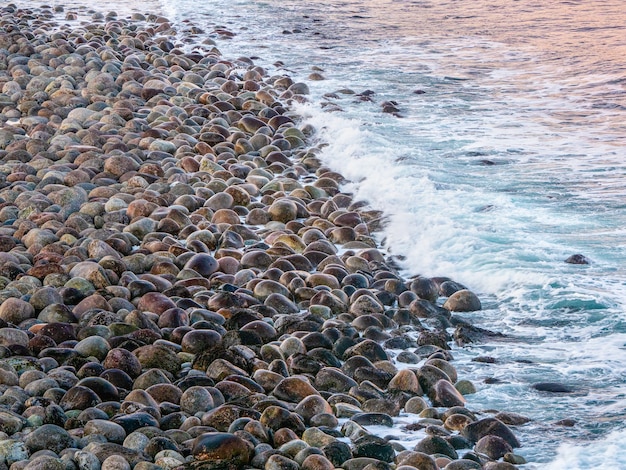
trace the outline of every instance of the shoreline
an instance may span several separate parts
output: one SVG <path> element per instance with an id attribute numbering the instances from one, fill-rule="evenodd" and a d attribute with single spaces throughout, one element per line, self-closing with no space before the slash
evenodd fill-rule
<path id="1" fill-rule="evenodd" d="M 0 330 L 3 428 L 13 431 L 0 440 L 0 461 L 14 469 L 61 465 L 63 461 L 118 464 L 144 468 L 221 468 L 386 469 L 392 465 L 417 468 L 512 468 L 512 463 L 524 463 L 513 451 L 519 444 L 508 425 L 522 424 L 524 418 L 503 412 L 496 418 L 479 416 L 463 406 L 472 383 L 455 375 L 446 329 L 454 325 L 479 336 L 490 333 L 466 325 L 452 312 L 480 310 L 480 300 L 449 278 L 402 279 L 371 236 L 382 215 L 341 191 L 342 176 L 324 167 L 308 143 L 315 130 L 298 126 L 299 116 L 289 111 L 289 101 L 306 101 L 307 85 L 283 76 L 269 77 L 249 59 L 223 60 L 219 52 L 185 53 L 166 37 L 171 26 L 163 17 L 134 15 L 133 22 L 99 15 L 83 31 L 58 31 L 28 38 L 9 19 L 18 13 L 29 27 L 36 17 L 7 7 L 2 45 L 11 52 L 0 98 L 7 121 L 2 126 L 1 252 Z M 426 431 L 415 449 L 404 449 L 367 431 L 367 426 L 393 423 L 401 410 L 420 416 L 407 429 Z M 404 359 L 416 366 L 398 371 L 385 348 L 405 349 Z"/>

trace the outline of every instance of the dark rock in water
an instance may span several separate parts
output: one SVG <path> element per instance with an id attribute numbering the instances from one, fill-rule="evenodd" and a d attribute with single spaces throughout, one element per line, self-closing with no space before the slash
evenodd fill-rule
<path id="1" fill-rule="evenodd" d="M 572 419 L 565 419 L 555 422 L 554 424 L 558 426 L 568 427 L 572 427 L 576 425 L 576 420 Z"/>
<path id="2" fill-rule="evenodd" d="M 498 419 L 507 425 L 522 425 L 527 423 L 531 421 L 528 417 L 515 413 L 509 412 L 501 412 L 493 416 Z"/>
<path id="3" fill-rule="evenodd" d="M 382 389 L 386 389 L 393 376 L 392 374 L 383 370 L 379 369 L 375 367 L 360 367 L 355 370 L 354 375 L 355 380 L 360 383 L 366 380 L 370 381 Z"/>
<path id="4" fill-rule="evenodd" d="M 445 468 L 447 470 L 482 470 L 483 466 L 478 462 L 465 458 L 456 460 L 449 463 Z"/>
<path id="5" fill-rule="evenodd" d="M 371 425 L 380 425 L 389 427 L 393 427 L 393 419 L 388 414 L 382 413 L 358 413 L 349 418 L 350 420 L 364 426 Z"/>
<path id="6" fill-rule="evenodd" d="M 572 393 L 576 390 L 566 385 L 558 383 L 546 382 L 537 383 L 531 386 L 536 390 L 544 392 L 557 393 Z"/>
<path id="7" fill-rule="evenodd" d="M 58 426 L 51 424 L 44 424 L 27 435 L 24 442 L 27 448 L 31 454 L 40 450 L 46 449 L 58 454 L 63 450 L 69 447 L 76 447 L 76 443 L 73 437 L 64 429 Z"/>
<path id="8" fill-rule="evenodd" d="M 406 451 L 399 455 L 397 461 L 397 466 L 408 466 L 417 468 L 421 470 L 438 470 L 438 467 L 434 459 L 429 455 L 423 452 L 413 451 Z"/>
<path id="9" fill-rule="evenodd" d="M 417 342 L 419 346 L 433 346 L 440 349 L 445 350 L 451 349 L 447 343 L 449 339 L 449 335 L 444 331 L 423 331 L 418 334 Z M 419 350 L 414 352 L 417 354 L 420 354 Z"/>
<path id="10" fill-rule="evenodd" d="M 469 290 L 463 289 L 452 294 L 443 305 L 443 308 L 451 311 L 462 312 L 471 312 L 481 310 L 482 308 L 481 302 L 475 294 Z"/>
<path id="11" fill-rule="evenodd" d="M 486 470 L 516 470 L 518 467 L 510 463 L 502 461 L 503 462 L 488 462 L 484 465 L 483 469 Z"/>
<path id="12" fill-rule="evenodd" d="M 233 470 L 241 468 L 249 463 L 252 455 L 252 451 L 251 444 L 236 436 L 228 433 L 213 432 L 201 434 L 193 442 L 191 452 L 195 459 L 199 460 L 209 465 L 208 467 L 203 465 L 202 469 L 229 470 Z"/>
<path id="13" fill-rule="evenodd" d="M 416 294 L 417 294 L 419 298 L 432 302 L 436 300 L 439 294 L 439 290 L 437 285 L 432 279 L 424 277 L 418 277 L 411 282 L 410 286 L 410 290 Z"/>
<path id="14" fill-rule="evenodd" d="M 441 296 L 448 297 L 457 292 L 461 290 L 467 289 L 465 286 L 454 281 L 450 280 L 446 280 L 440 284 L 439 288 L 439 292 Z"/>
<path id="15" fill-rule="evenodd" d="M 419 384 L 423 391 L 428 394 L 434 389 L 435 385 L 441 380 L 445 380 L 451 383 L 449 376 L 445 372 L 438 368 L 431 365 L 426 364 L 420 368 L 417 375 Z"/>
<path id="16" fill-rule="evenodd" d="M 458 346 L 464 346 L 468 344 L 482 342 L 497 339 L 501 339 L 506 337 L 503 333 L 495 332 L 468 324 L 463 324 L 457 325 L 453 335 L 455 342 Z"/>
<path id="17" fill-rule="evenodd" d="M 344 462 L 348 460 L 353 458 L 353 456 L 349 445 L 344 442 L 338 441 L 334 441 L 322 447 L 321 449 L 327 457 L 336 468 L 341 468 Z"/>
<path id="18" fill-rule="evenodd" d="M 497 436 L 505 440 L 511 447 L 515 448 L 520 447 L 520 443 L 511 430 L 503 423 L 497 419 L 493 418 L 485 418 L 469 424 L 461 431 L 461 435 L 473 442 L 478 442 L 483 437 L 489 435 Z"/>
<path id="19" fill-rule="evenodd" d="M 453 459 L 457 459 L 458 455 L 455 449 L 446 440 L 439 436 L 427 436 L 416 445 L 414 451 L 421 452 L 429 455 L 436 454 L 443 454 Z"/>
<path id="20" fill-rule="evenodd" d="M 445 380 L 440 380 L 435 383 L 429 394 L 434 407 L 443 407 L 464 406 L 465 400 L 463 397 L 449 381 Z"/>
<path id="21" fill-rule="evenodd" d="M 581 254 L 575 254 L 568 257 L 565 261 L 565 263 L 571 264 L 586 265 L 590 264 L 591 260 L 585 256 Z"/>
<path id="22" fill-rule="evenodd" d="M 497 436 L 487 435 L 480 439 L 476 444 L 474 448 L 475 452 L 486 455 L 493 460 L 498 460 L 506 454 L 513 451 L 512 447 L 503 439 Z"/>
<path id="23" fill-rule="evenodd" d="M 395 456 L 395 452 L 391 444 L 385 440 L 377 436 L 371 435 L 366 435 L 359 438 L 354 441 L 354 450 L 353 452 L 355 457 L 363 457 L 374 458 L 386 462 L 392 462 Z"/>

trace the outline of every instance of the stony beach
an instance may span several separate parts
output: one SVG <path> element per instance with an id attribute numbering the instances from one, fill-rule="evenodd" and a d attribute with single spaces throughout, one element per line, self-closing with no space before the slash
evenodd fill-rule
<path id="1" fill-rule="evenodd" d="M 291 103 L 307 101 L 308 86 L 284 75 L 272 76 L 248 57 L 223 58 L 211 39 L 190 49 L 181 45 L 171 23 L 161 16 L 134 14 L 131 19 L 92 12 L 90 22 L 63 26 L 79 17 L 75 11 L 43 7 L 25 9 L 10 5 L 1 10 L 0 33 L 0 469 L 55 470 L 181 469 L 350 470 L 512 469 L 523 463 L 514 429 L 529 420 L 504 410 L 475 410 L 471 405 L 472 377 L 458 377 L 450 347 L 499 335 L 470 325 L 459 313 L 481 311 L 480 299 L 470 290 L 449 278 L 402 278 L 395 262 L 379 249 L 373 235 L 384 223 L 384 215 L 342 191 L 343 178 L 319 161 L 315 131 L 290 109 Z M 423 433 L 413 449 L 370 429 L 397 426 L 400 416 L 406 433 Z"/>

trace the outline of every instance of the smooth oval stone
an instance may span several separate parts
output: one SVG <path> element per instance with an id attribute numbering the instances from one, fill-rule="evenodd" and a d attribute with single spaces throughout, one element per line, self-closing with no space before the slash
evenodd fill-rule
<path id="1" fill-rule="evenodd" d="M 415 446 L 414 450 L 418 452 L 422 452 L 429 455 L 438 454 L 446 455 L 452 459 L 457 459 L 458 455 L 455 449 L 446 440 L 439 436 L 428 436 L 423 439 Z"/>
<path id="2" fill-rule="evenodd" d="M 193 330 L 186 333 L 182 338 L 181 345 L 184 352 L 188 352 L 194 354 L 198 354 L 204 351 L 217 346 L 221 342 L 221 338 L 220 334 L 213 330 Z"/>
<path id="3" fill-rule="evenodd" d="M 0 319 L 13 324 L 17 325 L 23 321 L 35 317 L 35 308 L 29 303 L 17 298 L 11 297 L 3 301 L 0 307 Z"/>
<path id="4" fill-rule="evenodd" d="M 494 435 L 503 439 L 513 448 L 520 447 L 520 443 L 508 426 L 507 426 L 496 418 L 485 418 L 469 424 L 461 431 L 461 435 L 473 442 L 478 442 L 483 437 L 489 435 Z"/>
<path id="5" fill-rule="evenodd" d="M 206 253 L 197 253 L 190 258 L 187 262 L 184 267 L 188 269 L 191 269 L 197 272 L 202 276 L 207 277 L 214 273 L 219 269 L 219 265 L 217 260 L 212 256 Z"/>
<path id="6" fill-rule="evenodd" d="M 152 312 L 159 315 L 171 308 L 176 308 L 176 305 L 173 301 L 163 294 L 158 292 L 149 292 L 142 296 L 137 304 L 137 308 L 142 311 Z"/>
<path id="7" fill-rule="evenodd" d="M 86 387 L 77 385 L 77 386 L 70 388 L 63 397 L 59 404 L 64 410 L 84 410 L 91 407 L 94 407 L 102 401 L 94 391 Z"/>
<path id="8" fill-rule="evenodd" d="M 155 384 L 145 389 L 146 393 L 153 397 L 158 404 L 166 403 L 178 405 L 180 402 L 181 396 L 183 392 L 179 388 L 172 384 L 162 383 L 164 384 Z"/>
<path id="9" fill-rule="evenodd" d="M 463 406 L 466 400 L 464 398 L 451 383 L 446 380 L 439 380 L 429 392 L 429 396 L 434 406 L 450 407 L 457 406 Z"/>
<path id="10" fill-rule="evenodd" d="M 456 292 L 449 297 L 443 305 L 443 308 L 450 311 L 465 312 L 469 312 L 481 310 L 482 306 L 480 301 L 474 293 L 466 289 L 464 289 Z"/>
<path id="11" fill-rule="evenodd" d="M 297 413 L 307 422 L 314 416 L 323 413 L 332 413 L 332 409 L 326 400 L 322 396 L 316 395 L 311 395 L 302 399 L 295 408 L 295 412 Z"/>
<path id="12" fill-rule="evenodd" d="M 269 406 L 264 410 L 259 419 L 260 423 L 276 431 L 282 428 L 285 428 L 291 430 L 297 434 L 301 434 L 305 430 L 305 426 L 302 420 L 298 415 L 278 406 Z"/>
<path id="13" fill-rule="evenodd" d="M 100 377 L 87 377 L 80 380 L 77 385 L 88 388 L 95 392 L 102 401 L 117 401 L 120 399 L 118 388 L 104 378 Z"/>
<path id="14" fill-rule="evenodd" d="M 158 427 L 159 423 L 153 416 L 145 412 L 140 411 L 126 415 L 119 415 L 112 419 L 114 423 L 118 424 L 129 434 L 136 430 L 144 427 L 153 426 Z"/>
<path id="15" fill-rule="evenodd" d="M 209 391 L 205 388 L 200 386 L 193 386 L 184 391 L 180 399 L 180 405 L 182 410 L 192 415 L 194 415 L 199 412 L 206 412 L 214 407 L 214 402 L 213 397 Z"/>
<path id="16" fill-rule="evenodd" d="M 491 460 L 497 460 L 504 456 L 505 454 L 513 452 L 512 447 L 503 439 L 497 436 L 492 435 L 488 435 L 481 438 L 476 444 L 474 448 L 475 452 L 487 455 Z"/>
<path id="17" fill-rule="evenodd" d="M 201 461 L 210 463 L 210 468 L 218 469 L 225 465 L 233 465 L 239 467 L 249 463 L 251 456 L 251 446 L 244 440 L 232 434 L 216 432 L 211 432 L 202 434 L 193 441 L 191 452 L 195 459 Z"/>
<path id="18" fill-rule="evenodd" d="M 73 437 L 70 436 L 66 430 L 56 425 L 50 424 L 45 424 L 37 428 L 27 435 L 24 442 L 28 450 L 32 453 L 45 449 L 49 450 L 58 454 L 63 450 L 69 447 L 76 447 L 76 443 Z"/>
<path id="19" fill-rule="evenodd" d="M 29 338 L 27 333 L 19 329 L 15 328 L 0 328 L 0 346 L 4 346 L 19 345 L 25 348 L 27 348 L 29 344 Z"/>
<path id="20" fill-rule="evenodd" d="M 282 380 L 276 386 L 273 392 L 273 395 L 280 399 L 291 402 L 298 403 L 302 401 L 305 398 L 311 395 L 319 395 L 319 392 L 309 383 L 298 377 L 289 377 Z"/>
<path id="21" fill-rule="evenodd" d="M 115 348 L 109 351 L 102 364 L 107 369 L 118 369 L 123 371 L 132 377 L 136 377 L 140 375 L 142 368 L 142 366 L 138 359 L 130 351 L 119 348 Z"/>
<path id="22" fill-rule="evenodd" d="M 96 434 L 104 436 L 108 442 L 112 442 L 120 444 L 123 442 L 126 437 L 126 432 L 120 425 L 107 420 L 98 419 L 94 419 L 86 423 L 83 430 L 84 435 Z"/>
<path id="23" fill-rule="evenodd" d="M 109 343 L 103 338 L 99 336 L 91 336 L 80 341 L 74 346 L 74 350 L 86 357 L 92 356 L 99 360 L 103 360 L 111 349 Z"/>

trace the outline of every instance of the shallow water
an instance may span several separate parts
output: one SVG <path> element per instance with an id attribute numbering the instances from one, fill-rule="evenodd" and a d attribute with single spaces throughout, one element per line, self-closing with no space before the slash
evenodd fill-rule
<path id="1" fill-rule="evenodd" d="M 387 214 L 390 221 L 380 240 L 391 254 L 399 257 L 407 275 L 448 275 L 479 293 L 485 310 L 465 316 L 480 326 L 509 334 L 512 340 L 454 350 L 459 376 L 473 379 L 480 391 L 467 399 L 470 409 L 498 409 L 526 414 L 534 421 L 516 430 L 524 446 L 518 451 L 530 461 L 524 468 L 573 469 L 626 467 L 626 457 L 617 450 L 626 439 L 625 411 L 626 335 L 626 254 L 625 249 L 626 202 L 626 6 L 620 0 L 519 2 L 513 0 L 383 1 L 379 0 L 325 1 L 179 0 L 151 2 L 109 2 L 107 7 L 124 13 L 134 8 L 143 11 L 159 3 L 162 13 L 176 21 L 182 36 L 189 36 L 189 21 L 204 29 L 189 42 L 211 38 L 226 57 L 251 56 L 271 74 L 286 73 L 305 81 L 313 66 L 323 69 L 324 81 L 309 81 L 313 103 L 298 109 L 319 129 L 326 162 L 354 182 L 346 188 Z M 542 381 L 560 382 L 578 389 L 573 395 L 537 393 L 529 385 Z M 353 94 L 323 95 L 345 89 L 374 91 L 371 101 L 361 101 Z M 564 260 L 573 253 L 584 253 L 593 263 L 586 266 L 565 264 Z M 396 100 L 402 118 L 380 112 L 382 102 Z M 486 355 L 498 358 L 497 364 L 472 363 L 471 358 Z M 556 420 L 575 418 L 574 427 L 555 426 Z M 220 26 L 235 35 L 229 40 L 214 32 Z"/>

